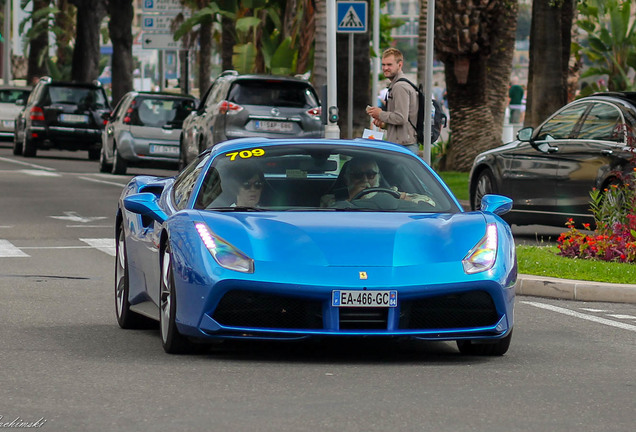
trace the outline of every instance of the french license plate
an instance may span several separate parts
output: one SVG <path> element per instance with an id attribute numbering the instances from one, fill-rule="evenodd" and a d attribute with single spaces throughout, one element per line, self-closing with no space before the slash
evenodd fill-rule
<path id="1" fill-rule="evenodd" d="M 60 114 L 59 118 L 61 122 L 83 124 L 88 123 L 88 116 L 84 115 L 74 114 Z"/>
<path id="2" fill-rule="evenodd" d="M 179 153 L 179 147 L 177 146 L 159 145 L 151 144 L 150 147 L 150 152 L 151 154 L 174 155 L 178 155 Z"/>
<path id="3" fill-rule="evenodd" d="M 332 293 L 332 306 L 337 307 L 397 307 L 397 290 L 366 290 L 362 291 L 358 290 L 334 290 Z"/>
<path id="4" fill-rule="evenodd" d="M 257 130 L 276 132 L 293 132 L 293 124 L 290 122 L 284 122 L 270 121 L 258 120 L 254 123 Z"/>

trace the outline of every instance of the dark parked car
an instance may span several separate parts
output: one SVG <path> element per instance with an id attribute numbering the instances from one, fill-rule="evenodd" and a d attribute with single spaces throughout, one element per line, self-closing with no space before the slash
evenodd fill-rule
<path id="1" fill-rule="evenodd" d="M 30 93 L 31 87 L 15 86 L 4 85 L 6 86 L 0 86 L 0 140 L 14 140 L 15 118 L 22 108 Z"/>
<path id="2" fill-rule="evenodd" d="M 324 127 L 321 120 L 321 108 L 319 98 L 311 83 L 305 80 L 282 76 L 240 75 L 235 71 L 224 71 L 213 83 L 204 96 L 196 112 L 191 114 L 184 122 L 181 141 L 181 166 L 183 167 L 205 149 L 225 140 L 249 137 L 286 138 L 290 137 L 319 138 L 324 136 Z"/>
<path id="3" fill-rule="evenodd" d="M 177 167 L 179 160 L 179 139 L 184 119 L 195 109 L 197 100 L 193 96 L 176 94 L 143 92 L 131 91 L 124 96 L 110 116 L 103 132 L 99 167 L 101 172 L 111 172 L 115 174 L 125 174 L 128 166 L 136 166 Z"/>
<path id="4" fill-rule="evenodd" d="M 636 138 L 636 92 L 621 93 L 598 93 L 572 102 L 560 109 L 534 130 L 530 127 L 519 130 L 516 140 L 501 147 L 481 153 L 475 158 L 470 175 L 470 201 L 472 209 L 477 209 L 484 195 L 492 193 L 507 196 L 513 199 L 513 210 L 504 217 L 511 224 L 541 224 L 563 226 L 570 217 L 579 223 L 593 223 L 593 218 L 590 209 L 590 191 L 594 188 L 602 190 L 613 184 L 620 184 L 625 175 L 634 169 Z"/>
<path id="5" fill-rule="evenodd" d="M 99 158 L 101 143 L 101 132 L 104 126 L 103 114 L 110 111 L 107 95 L 99 82 L 83 83 L 54 81 L 49 77 L 42 77 L 35 86 L 24 107 L 16 118 L 13 152 L 16 155 L 22 154 L 26 157 L 35 157 L 38 149 L 88 150 L 88 158 L 95 161 Z"/>

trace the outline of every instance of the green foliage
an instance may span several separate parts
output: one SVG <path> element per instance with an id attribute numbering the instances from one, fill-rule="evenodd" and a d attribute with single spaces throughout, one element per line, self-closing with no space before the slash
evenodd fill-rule
<path id="1" fill-rule="evenodd" d="M 438 174 L 443 180 L 451 190 L 457 199 L 462 200 L 469 200 L 469 184 L 468 177 L 469 173 L 465 172 L 449 171 L 438 172 Z"/>
<path id="2" fill-rule="evenodd" d="M 577 6 L 581 18 L 576 21 L 576 25 L 588 35 L 580 44 L 572 43 L 572 51 L 578 58 L 583 57 L 591 66 L 581 74 L 582 78 L 601 75 L 608 76 L 607 86 L 609 90 L 617 91 L 636 90 L 633 80 L 629 78 L 630 70 L 636 69 L 636 27 L 634 18 L 632 14 L 632 0 L 585 0 Z M 605 89 L 597 84 L 593 84 L 583 95 Z"/>

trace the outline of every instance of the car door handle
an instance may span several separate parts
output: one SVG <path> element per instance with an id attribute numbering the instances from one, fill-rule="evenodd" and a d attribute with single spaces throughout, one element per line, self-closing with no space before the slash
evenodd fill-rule
<path id="1" fill-rule="evenodd" d="M 613 150 L 605 149 L 603 151 L 602 149 L 600 153 L 603 155 L 608 156 L 609 156 L 613 154 Z"/>
<path id="2" fill-rule="evenodd" d="M 555 146 L 549 146 L 547 150 L 548 153 L 555 153 L 559 151 L 559 147 Z"/>

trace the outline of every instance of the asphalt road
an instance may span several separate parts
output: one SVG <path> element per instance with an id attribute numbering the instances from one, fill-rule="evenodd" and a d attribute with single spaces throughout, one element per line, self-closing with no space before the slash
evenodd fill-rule
<path id="1" fill-rule="evenodd" d="M 0 414 L 0 426 L 23 421 L 50 431 L 363 431 L 633 431 L 636 420 L 636 305 L 561 301 L 517 296 L 514 338 L 509 353 L 499 358 L 461 357 L 454 344 L 373 340 L 282 344 L 274 343 L 216 345 L 191 356 L 173 356 L 163 353 L 157 328 L 129 332 L 118 328 L 114 313 L 114 215 L 119 191 L 131 176 L 99 175 L 97 163 L 86 160 L 86 152 L 39 152 L 35 160 L 12 156 L 10 148 L 0 146 Z M 169 175 L 175 172 L 145 170 L 149 173 Z M 130 175 L 143 173 L 133 169 Z"/>

